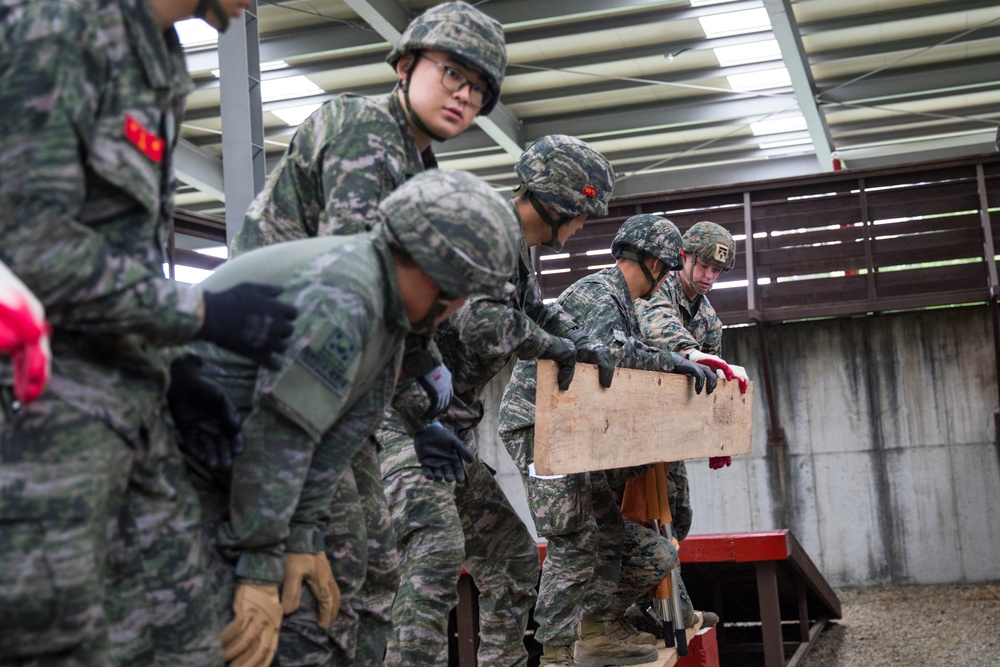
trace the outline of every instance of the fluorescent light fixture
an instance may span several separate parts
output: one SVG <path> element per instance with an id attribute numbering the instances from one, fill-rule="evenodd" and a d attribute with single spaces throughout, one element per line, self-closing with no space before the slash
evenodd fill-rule
<path id="1" fill-rule="evenodd" d="M 320 94 L 324 92 L 320 87 L 303 75 L 261 81 L 261 94 L 263 102 L 288 99 L 310 95 Z"/>
<path id="2" fill-rule="evenodd" d="M 762 7 L 755 9 L 725 13 L 699 17 L 699 21 L 705 33 L 706 37 L 711 38 L 755 32 L 771 28 L 770 21 L 766 9 Z"/>
<path id="3" fill-rule="evenodd" d="M 175 265 L 175 280 L 182 283 L 195 284 L 199 283 L 214 272 L 210 270 L 203 269 L 180 265 Z M 163 266 L 164 276 L 169 275 L 169 265 L 164 262 Z"/>
<path id="4" fill-rule="evenodd" d="M 721 4 L 726 2 L 730 2 L 732 0 L 690 0 L 690 5 L 693 7 L 706 6 L 716 4 Z"/>
<path id="5" fill-rule="evenodd" d="M 744 91 L 751 91 L 782 87 L 787 87 L 791 85 L 790 76 L 786 68 L 782 67 L 776 69 L 726 76 L 730 86 L 733 90 Z"/>
<path id="6" fill-rule="evenodd" d="M 540 271 L 541 275 L 546 275 L 564 273 L 570 272 L 572 270 L 569 268 L 561 268 L 559 269 L 551 269 Z"/>
<path id="7" fill-rule="evenodd" d="M 782 133 L 799 131 L 803 131 L 807 129 L 806 122 L 803 116 L 796 116 L 792 117 L 765 120 L 750 124 L 750 128 L 754 136 L 759 136 Z"/>
<path id="8" fill-rule="evenodd" d="M 587 266 L 587 270 L 600 270 L 612 267 L 616 265 L 612 263 L 613 264 L 607 264 L 593 265 Z"/>
<path id="9" fill-rule="evenodd" d="M 319 103 L 311 103 L 313 104 L 302 105 L 271 110 L 271 113 L 276 116 L 291 127 L 295 127 L 301 124 L 316 110 L 323 104 Z"/>
<path id="10" fill-rule="evenodd" d="M 812 142 L 810 138 L 800 138 L 791 140 L 771 142 L 767 142 L 759 144 L 760 149 L 764 150 L 803 145 L 810 145 Z"/>
<path id="11" fill-rule="evenodd" d="M 778 42 L 774 39 L 717 48 L 713 50 L 721 66 L 729 66 L 780 59 L 781 54 Z"/>
<path id="12" fill-rule="evenodd" d="M 177 33 L 182 46 L 187 47 L 203 46 L 217 43 L 218 39 L 218 31 L 201 19 L 188 19 L 174 23 Z"/>
<path id="13" fill-rule="evenodd" d="M 219 246 L 212 246 L 198 249 L 194 249 L 197 253 L 223 259 L 228 259 L 228 251 L 227 246 L 221 245 Z"/>
<path id="14" fill-rule="evenodd" d="M 544 255 L 540 256 L 541 261 L 555 260 L 568 259 L 571 255 L 568 253 L 560 253 L 556 254 Z"/>
<path id="15" fill-rule="evenodd" d="M 611 248 L 605 249 L 589 250 L 584 253 L 588 256 L 591 256 L 607 254 L 611 254 Z"/>

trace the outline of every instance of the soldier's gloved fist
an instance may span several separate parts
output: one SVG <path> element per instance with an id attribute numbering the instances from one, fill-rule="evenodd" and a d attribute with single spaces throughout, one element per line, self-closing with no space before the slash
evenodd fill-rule
<path id="1" fill-rule="evenodd" d="M 418 379 L 419 384 L 423 387 L 430 400 L 430 406 L 422 417 L 422 421 L 428 421 L 443 413 L 451 402 L 453 395 L 452 375 L 450 371 L 444 364 L 440 364 L 428 373 Z"/>
<path id="2" fill-rule="evenodd" d="M 273 585 L 238 583 L 233 602 L 234 619 L 222 630 L 221 639 L 225 661 L 232 667 L 267 667 L 271 663 L 277 648 L 282 617 L 282 608 L 278 593 L 278 587 Z"/>
<path id="3" fill-rule="evenodd" d="M 719 457 L 709 457 L 709 465 L 710 469 L 715 470 L 730 466 L 732 461 L 731 456 L 723 456 Z"/>
<path id="4" fill-rule="evenodd" d="M 558 366 L 557 380 L 559 389 L 564 392 L 570 387 L 575 371 L 575 366 L 577 358 L 577 352 L 576 348 L 571 340 L 555 336 L 550 336 L 548 350 L 540 355 L 540 359 L 549 359 L 555 361 Z"/>
<path id="5" fill-rule="evenodd" d="M 749 379 L 744 367 L 732 364 L 730 364 L 730 367 L 739 384 L 741 394 L 745 394 L 747 390 L 747 386 Z"/>
<path id="6" fill-rule="evenodd" d="M 602 387 L 609 388 L 612 383 L 615 371 L 614 361 L 607 346 L 600 342 L 593 340 L 583 332 L 577 331 L 571 337 L 577 349 L 577 361 L 597 365 L 599 372 L 599 382 Z"/>
<path id="7" fill-rule="evenodd" d="M 234 458 L 243 453 L 245 445 L 239 414 L 229 395 L 222 386 L 202 373 L 203 361 L 195 354 L 185 354 L 172 361 L 170 368 L 170 385 L 167 395 L 168 405 L 175 424 L 181 436 L 180 450 L 212 471 L 231 471 Z"/>
<path id="8" fill-rule="evenodd" d="M 293 328 L 293 322 L 297 315 L 297 310 L 294 306 L 281 302 L 277 297 L 284 291 L 280 286 L 254 283 L 242 283 L 222 292 L 206 292 L 203 297 L 205 306 L 204 323 L 197 337 L 212 342 L 226 349 L 246 357 L 271 370 L 277 370 L 280 366 L 275 355 L 285 351 Z"/>
<path id="9" fill-rule="evenodd" d="M 50 374 L 51 351 L 49 345 L 49 326 L 45 320 L 44 309 L 34 294 L 0 261 L 0 354 L 12 356 L 15 395 L 20 402 L 29 403 L 37 399 L 44 389 Z"/>
<path id="10" fill-rule="evenodd" d="M 429 480 L 455 482 L 461 486 L 466 482 L 466 476 L 462 460 L 473 462 L 473 455 L 457 436 L 437 422 L 433 422 L 414 436 L 414 447 L 425 478 Z"/>
<path id="11" fill-rule="evenodd" d="M 714 390 L 717 384 L 717 379 L 713 370 L 701 364 L 692 362 L 673 352 L 675 366 L 673 370 L 674 373 L 689 375 L 695 379 L 695 388 L 696 394 L 701 394 L 702 388 L 706 388 L 706 395 L 711 394 Z"/>
<path id="12" fill-rule="evenodd" d="M 284 576 L 281 595 L 282 611 L 287 615 L 297 610 L 301 602 L 302 582 L 308 585 L 317 601 L 318 609 L 317 625 L 322 629 L 327 630 L 338 615 L 340 600 L 340 592 L 325 552 L 315 553 L 286 553 L 284 561 Z"/>

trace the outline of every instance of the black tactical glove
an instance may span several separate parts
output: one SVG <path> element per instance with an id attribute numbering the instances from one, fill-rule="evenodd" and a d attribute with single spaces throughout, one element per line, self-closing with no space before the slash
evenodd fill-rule
<path id="1" fill-rule="evenodd" d="M 580 362 L 598 365 L 600 385 L 605 388 L 609 388 L 613 381 L 615 366 L 609 350 L 603 343 L 594 340 L 578 329 L 571 337 L 576 347 L 577 352 L 576 359 Z"/>
<path id="2" fill-rule="evenodd" d="M 562 392 L 568 389 L 574 376 L 577 352 L 572 340 L 551 335 L 549 349 L 538 358 L 554 360 L 558 366 L 558 387 Z"/>
<path id="3" fill-rule="evenodd" d="M 202 374 L 202 360 L 194 354 L 186 354 L 172 361 L 170 369 L 170 386 L 167 395 L 168 405 L 175 424 L 182 437 L 180 450 L 212 471 L 226 472 L 231 470 L 234 458 L 244 452 L 245 444 L 239 415 L 228 394 L 222 386 Z"/>
<path id="4" fill-rule="evenodd" d="M 672 372 L 692 376 L 695 380 L 695 388 L 696 394 L 700 394 L 703 387 L 706 387 L 706 395 L 710 395 L 714 390 L 717 384 L 717 377 L 714 371 L 710 368 L 701 364 L 693 362 L 675 353 L 670 353 L 673 355 L 675 366 Z"/>
<path id="5" fill-rule="evenodd" d="M 204 323 L 198 337 L 212 342 L 226 349 L 246 357 L 271 370 L 276 370 L 280 367 L 274 353 L 282 353 L 287 348 L 287 340 L 293 331 L 292 323 L 298 314 L 294 306 L 281 302 L 276 298 L 284 290 L 279 286 L 254 283 L 241 283 L 225 291 L 204 293 L 205 312 Z"/>
<path id="6" fill-rule="evenodd" d="M 418 382 L 424 389 L 430 400 L 430 406 L 422 417 L 422 421 L 428 421 L 443 413 L 449 405 L 453 396 L 452 374 L 444 364 L 440 364 L 428 373 L 418 378 Z"/>
<path id="7" fill-rule="evenodd" d="M 431 422 L 425 429 L 414 436 L 414 447 L 422 467 L 424 477 L 429 480 L 454 482 L 463 486 L 467 480 L 462 459 L 468 462 L 473 462 L 473 455 L 457 436 L 437 422 Z"/>

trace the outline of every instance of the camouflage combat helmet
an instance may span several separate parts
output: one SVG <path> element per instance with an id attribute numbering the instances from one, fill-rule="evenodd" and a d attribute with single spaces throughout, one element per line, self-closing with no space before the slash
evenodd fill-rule
<path id="1" fill-rule="evenodd" d="M 605 157 L 582 140 L 570 136 L 557 134 L 544 136 L 536 140 L 520 157 L 515 167 L 516 172 L 527 191 L 562 215 L 572 218 L 585 212 L 600 216 L 606 216 L 614 183 L 614 175 L 610 164 Z"/>
<path id="2" fill-rule="evenodd" d="M 471 293 L 483 293 L 501 298 L 505 297 L 505 286 L 514 271 L 519 251 L 520 232 L 517 220 L 503 198 L 481 179 L 467 172 L 443 169 L 423 171 L 398 188 L 379 205 L 380 218 L 384 221 L 390 243 L 404 250 L 428 275 L 448 299 Z"/>
<path id="3" fill-rule="evenodd" d="M 490 100 L 479 111 L 479 115 L 487 115 L 492 111 L 499 97 L 506 67 L 507 59 L 504 34 L 500 23 L 465 2 L 455 1 L 434 6 L 412 20 L 386 59 L 394 68 L 404 53 L 429 50 L 444 51 L 473 66 L 483 73 L 491 93 Z"/>
<path id="4" fill-rule="evenodd" d="M 683 236 L 683 247 L 686 253 L 700 258 L 727 271 L 733 268 L 736 258 L 736 251 L 735 242 L 731 234 L 724 228 L 716 223 L 704 221 L 695 223 Z"/>
<path id="5" fill-rule="evenodd" d="M 558 228 L 584 212 L 601 216 L 607 215 L 607 209 L 614 185 L 614 175 L 610 164 L 604 156 L 581 140 L 567 135 L 547 135 L 536 140 L 521 156 L 515 166 L 515 170 L 522 182 L 514 191 L 515 196 L 527 193 L 530 203 L 543 221 L 550 225 L 553 237 L 545 245 L 558 252 L 563 247 L 558 240 Z M 561 217 L 553 218 L 542 206 L 542 202 L 552 208 Z"/>
<path id="6" fill-rule="evenodd" d="M 680 232 L 672 222 L 665 218 L 649 214 L 640 214 L 629 218 L 623 223 L 612 243 L 612 255 L 617 259 L 630 259 L 639 263 L 645 276 L 651 282 L 651 288 L 640 298 L 648 298 L 667 272 L 671 270 L 678 270 L 683 267 L 680 252 L 682 241 Z M 642 261 L 648 254 L 663 262 L 664 267 L 658 277 L 654 277 Z"/>

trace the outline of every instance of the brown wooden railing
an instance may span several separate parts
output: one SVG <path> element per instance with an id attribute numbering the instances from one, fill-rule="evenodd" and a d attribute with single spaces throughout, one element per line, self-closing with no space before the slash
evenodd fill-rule
<path id="1" fill-rule="evenodd" d="M 701 190 L 686 190 L 626 201 L 614 201 L 607 218 L 591 221 L 569 243 L 566 258 L 543 259 L 549 252 L 543 249 L 535 263 L 545 298 L 555 297 L 569 284 L 613 260 L 609 254 L 589 254 L 609 247 L 617 229 L 626 218 L 637 213 L 663 213 L 683 231 L 699 220 L 710 220 L 727 228 L 737 240 L 737 266 L 723 276 L 710 298 L 725 324 L 784 321 L 807 318 L 845 316 L 966 303 L 986 303 L 998 294 L 994 241 L 1000 232 L 1000 207 L 1000 155 L 985 155 L 978 158 L 892 169 L 859 170 Z"/>

